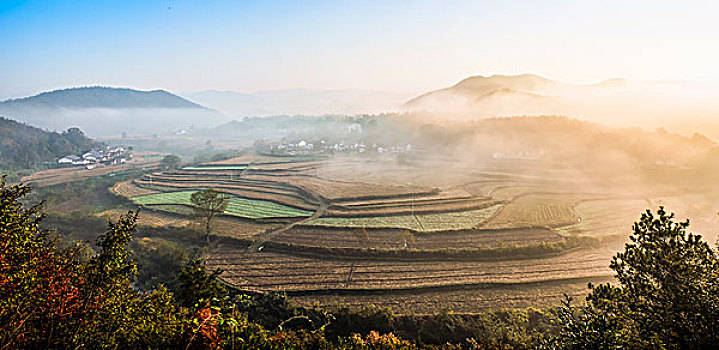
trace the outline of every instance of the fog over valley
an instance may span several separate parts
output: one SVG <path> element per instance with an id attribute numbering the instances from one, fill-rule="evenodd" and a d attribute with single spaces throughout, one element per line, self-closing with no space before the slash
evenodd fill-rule
<path id="1" fill-rule="evenodd" d="M 459 350 L 714 349 L 719 342 L 719 62 L 717 3 L 695 0 L 682 2 L 460 1 L 211 1 L 0 1 L 0 272 L 0 349 L 367 350 Z"/>

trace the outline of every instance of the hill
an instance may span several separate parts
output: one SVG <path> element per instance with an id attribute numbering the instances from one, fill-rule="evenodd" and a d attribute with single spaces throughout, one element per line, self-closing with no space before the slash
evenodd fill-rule
<path id="1" fill-rule="evenodd" d="M 7 100 L 0 104 L 7 106 L 21 106 L 55 108 L 110 108 L 114 109 L 123 108 L 190 108 L 205 109 L 205 107 L 163 90 L 142 91 L 126 88 L 98 87 L 76 87 L 45 92 L 29 97 Z"/>
<path id="2" fill-rule="evenodd" d="M 64 130 L 70 127 L 79 127 L 93 137 L 114 136 L 124 133 L 132 135 L 166 134 L 193 127 L 209 127 L 220 123 L 224 118 L 220 113 L 163 90 L 143 91 L 125 88 L 97 87 L 79 87 L 45 92 L 29 97 L 7 100 L 0 103 L 0 114 L 43 128 L 53 130 Z"/>
<path id="3" fill-rule="evenodd" d="M 77 128 L 71 128 L 61 133 L 47 131 L 0 116 L 0 169 L 31 168 L 43 162 L 53 162 L 58 158 L 70 154 L 79 154 L 92 148 L 101 146 L 101 144 L 86 137 L 82 131 Z"/>

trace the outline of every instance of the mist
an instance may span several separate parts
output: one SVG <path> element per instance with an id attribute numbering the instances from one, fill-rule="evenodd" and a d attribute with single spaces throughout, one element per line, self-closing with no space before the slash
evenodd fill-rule
<path id="1" fill-rule="evenodd" d="M 610 79 L 600 83 L 587 85 L 566 84 L 530 75 L 513 76 L 499 76 L 470 78 L 450 88 L 440 90 L 420 96 L 403 105 L 403 110 L 420 115 L 427 120 L 452 122 L 490 117 L 509 116 L 562 115 L 609 126 L 628 127 L 640 127 L 646 129 L 664 128 L 685 134 L 700 133 L 719 140 L 719 123 L 716 118 L 719 114 L 719 87 L 686 82 L 659 81 L 655 82 L 638 82 L 621 79 Z M 471 79 L 487 80 L 487 84 L 471 86 Z"/>
<path id="2" fill-rule="evenodd" d="M 346 115 L 371 114 L 394 111 L 398 109 L 400 105 L 410 98 L 412 94 L 393 92 L 365 90 L 325 90 L 294 89 L 288 90 L 265 91 L 250 93 L 242 93 L 230 91 L 218 91 L 212 90 L 182 94 L 188 99 L 213 108 L 228 116 L 235 118 L 247 116 L 256 117 L 262 117 L 278 115 Z"/>
<path id="3" fill-rule="evenodd" d="M 209 128 L 220 124 L 225 118 L 219 113 L 208 110 L 168 108 L 131 108 L 127 109 L 87 108 L 74 109 L 70 108 L 47 108 L 25 107 L 21 109 L 4 110 L 0 109 L 0 114 L 31 125 L 54 131 L 61 131 L 71 127 L 78 127 L 91 137 L 106 137 L 119 136 L 123 134 L 135 135 L 172 134 L 196 128 Z"/>

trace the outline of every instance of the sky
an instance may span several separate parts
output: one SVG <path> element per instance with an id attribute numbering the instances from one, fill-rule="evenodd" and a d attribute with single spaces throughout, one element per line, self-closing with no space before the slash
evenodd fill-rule
<path id="1" fill-rule="evenodd" d="M 497 1 L 368 0 L 364 1 L 251 1 L 119 0 L 85 1 L 48 0 L 26 1 L 0 0 L 0 99 L 19 97 L 63 87 L 95 85 L 156 89 L 185 93 L 210 89 L 246 92 L 302 88 L 326 90 L 355 89 L 418 93 L 445 87 L 471 75 L 533 73 L 565 82 L 589 83 L 615 77 L 640 80 L 680 80 L 719 83 L 719 2 L 713 1 Z"/>

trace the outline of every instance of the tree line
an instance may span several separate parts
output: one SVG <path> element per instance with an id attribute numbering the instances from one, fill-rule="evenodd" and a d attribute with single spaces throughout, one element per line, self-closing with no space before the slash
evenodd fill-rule
<path id="1" fill-rule="evenodd" d="M 44 162 L 54 162 L 59 158 L 71 154 L 77 155 L 94 148 L 104 145 L 89 138 L 78 128 L 73 127 L 59 133 L 47 131 L 9 119 L 0 117 L 0 169 L 11 170 L 15 169 L 36 168 Z"/>

